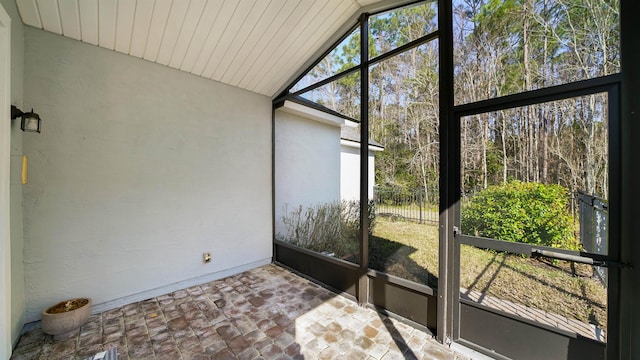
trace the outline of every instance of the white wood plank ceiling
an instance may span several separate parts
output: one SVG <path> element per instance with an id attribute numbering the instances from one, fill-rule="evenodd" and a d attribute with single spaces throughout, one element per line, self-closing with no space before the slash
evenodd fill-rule
<path id="1" fill-rule="evenodd" d="M 25 24 L 101 47 L 141 58 L 268 96 L 273 96 L 347 22 L 363 7 L 379 0 L 17 0 L 18 9 Z"/>

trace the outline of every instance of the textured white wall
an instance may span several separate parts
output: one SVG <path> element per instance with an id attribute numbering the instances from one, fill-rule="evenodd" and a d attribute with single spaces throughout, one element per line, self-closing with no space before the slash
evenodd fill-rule
<path id="1" fill-rule="evenodd" d="M 91 296 L 98 307 L 135 300 L 135 294 L 146 292 L 146 296 L 190 279 L 207 279 L 271 260 L 271 103 L 269 98 L 32 28 L 25 28 L 25 101 L 43 117 L 42 134 L 24 138 L 24 151 L 29 157 L 29 182 L 24 192 L 25 277 L 28 321 L 37 320 L 42 308 L 62 299 L 79 296 Z M 212 251 L 213 263 L 203 265 L 201 258 L 204 251 Z"/>
<path id="2" fill-rule="evenodd" d="M 340 127 L 323 123 L 285 112 L 279 108 L 276 112 L 275 135 L 275 209 L 276 233 L 286 234 L 282 221 L 286 206 L 289 211 L 301 205 L 305 207 L 328 202 L 340 200 Z"/>
<path id="3" fill-rule="evenodd" d="M 343 145 L 341 147 L 341 160 L 340 164 L 341 168 L 341 176 L 340 174 L 341 184 L 340 191 L 341 195 L 341 199 L 351 201 L 360 199 L 360 151 L 359 144 L 356 146 Z M 375 182 L 375 159 L 373 151 L 368 151 L 368 195 L 369 199 L 373 199 L 373 193 Z"/>

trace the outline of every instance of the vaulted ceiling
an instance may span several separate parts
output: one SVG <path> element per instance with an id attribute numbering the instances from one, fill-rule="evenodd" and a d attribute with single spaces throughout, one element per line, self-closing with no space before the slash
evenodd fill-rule
<path id="1" fill-rule="evenodd" d="M 355 17 L 364 10 L 382 6 L 392 1 L 368 0 L 16 0 L 23 23 L 28 25 L 108 49 L 138 57 L 207 78 L 272 97 L 336 36 L 346 26 L 355 24 Z"/>

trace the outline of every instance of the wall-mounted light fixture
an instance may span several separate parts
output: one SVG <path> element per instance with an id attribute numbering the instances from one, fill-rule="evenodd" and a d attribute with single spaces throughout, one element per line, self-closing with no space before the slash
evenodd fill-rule
<path id="1" fill-rule="evenodd" d="M 21 127 L 22 131 L 29 132 L 34 132 L 41 133 L 41 120 L 38 114 L 33 112 L 33 108 L 30 112 L 23 112 L 15 106 L 13 104 L 11 107 L 11 120 L 21 117 Z"/>

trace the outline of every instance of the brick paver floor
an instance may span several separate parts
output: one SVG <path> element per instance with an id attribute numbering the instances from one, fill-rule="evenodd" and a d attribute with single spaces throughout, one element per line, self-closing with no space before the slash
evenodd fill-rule
<path id="1" fill-rule="evenodd" d="M 12 356 L 12 360 L 41 359 L 83 359 L 102 351 L 117 348 L 118 360 L 136 359 L 331 359 L 467 359 L 437 342 L 429 334 L 365 308 L 360 307 L 352 301 L 327 290 L 276 265 L 267 265 L 244 273 L 93 315 L 74 337 L 54 343 L 52 337 L 37 329 L 22 336 Z"/>

